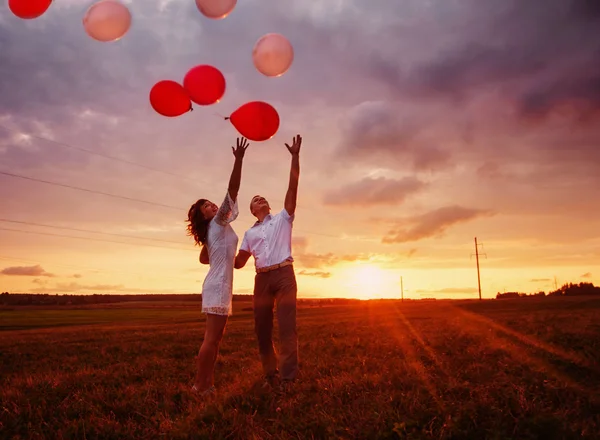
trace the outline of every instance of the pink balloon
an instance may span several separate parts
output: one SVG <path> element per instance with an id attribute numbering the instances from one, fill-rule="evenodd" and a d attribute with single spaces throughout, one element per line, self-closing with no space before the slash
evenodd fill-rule
<path id="1" fill-rule="evenodd" d="M 103 42 L 116 41 L 123 37 L 127 32 L 131 25 L 131 14 L 128 8 L 123 4 L 116 0 L 101 0 L 92 5 L 87 11 L 83 19 L 83 23 L 86 33 L 94 39 Z"/>
<path id="2" fill-rule="evenodd" d="M 255 44 L 252 55 L 254 64 L 258 71 L 267 76 L 272 77 L 282 76 L 290 67 L 294 58 L 294 53 L 293 48 L 289 41 L 282 35 L 274 33 L 263 35 Z"/>
<path id="3" fill-rule="evenodd" d="M 196 0 L 196 5 L 199 10 L 202 14 L 208 18 L 213 19 L 222 19 L 228 16 L 236 6 L 237 0 Z"/>

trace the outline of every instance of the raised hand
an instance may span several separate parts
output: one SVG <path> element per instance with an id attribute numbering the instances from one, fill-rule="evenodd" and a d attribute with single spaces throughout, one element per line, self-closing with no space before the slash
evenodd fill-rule
<path id="1" fill-rule="evenodd" d="M 246 150 L 250 144 L 248 142 L 246 138 L 243 137 L 239 138 L 238 136 L 236 143 L 236 147 L 231 147 L 234 155 L 236 159 L 243 159 Z"/>
<path id="2" fill-rule="evenodd" d="M 298 155 L 300 151 L 302 141 L 302 137 L 300 135 L 296 135 L 293 139 L 293 141 L 292 146 L 286 143 L 285 145 L 289 152 L 293 155 Z"/>

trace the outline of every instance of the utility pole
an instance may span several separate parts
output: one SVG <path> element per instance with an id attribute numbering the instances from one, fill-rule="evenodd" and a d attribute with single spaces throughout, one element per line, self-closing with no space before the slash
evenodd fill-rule
<path id="1" fill-rule="evenodd" d="M 403 278 L 401 275 L 401 302 L 403 302 Z"/>
<path id="2" fill-rule="evenodd" d="M 474 240 L 475 242 L 475 252 L 477 267 L 478 288 L 479 295 L 479 299 L 481 302 L 482 298 L 481 291 L 480 275 L 479 256 L 482 255 L 486 257 L 487 259 L 487 255 L 485 253 L 481 254 L 479 253 L 478 248 L 478 247 L 483 244 L 478 244 L 476 236 Z"/>

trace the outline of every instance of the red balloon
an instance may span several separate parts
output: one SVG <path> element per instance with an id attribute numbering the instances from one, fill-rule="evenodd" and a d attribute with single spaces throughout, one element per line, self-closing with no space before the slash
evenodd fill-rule
<path id="1" fill-rule="evenodd" d="M 260 101 L 255 101 L 244 104 L 232 113 L 228 118 L 241 135 L 250 140 L 257 141 L 264 141 L 273 137 L 279 128 L 280 121 L 278 113 L 270 104 Z"/>
<path id="2" fill-rule="evenodd" d="M 224 76 L 219 70 L 212 66 L 208 65 L 199 65 L 189 70 L 184 79 L 183 85 L 190 97 L 192 101 L 200 105 L 210 105 L 219 102 L 225 93 L 226 83 Z"/>
<path id="3" fill-rule="evenodd" d="M 191 110 L 191 102 L 189 96 L 181 85 L 175 81 L 167 80 L 163 80 L 155 84 L 151 90 L 149 96 L 151 105 L 155 111 L 164 116 L 171 117 L 179 116 Z"/>
<path id="4" fill-rule="evenodd" d="M 14 15 L 22 19 L 33 19 L 38 17 L 45 13 L 51 4 L 53 0 L 8 0 L 9 9 L 11 10 Z"/>

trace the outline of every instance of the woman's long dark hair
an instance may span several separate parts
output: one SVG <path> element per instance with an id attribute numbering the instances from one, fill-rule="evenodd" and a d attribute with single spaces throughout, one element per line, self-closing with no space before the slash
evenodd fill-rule
<path id="1" fill-rule="evenodd" d="M 209 220 L 205 219 L 201 211 L 201 206 L 208 200 L 204 199 L 200 199 L 191 206 L 188 212 L 187 227 L 188 235 L 192 236 L 198 245 L 205 244 L 208 230 Z"/>

